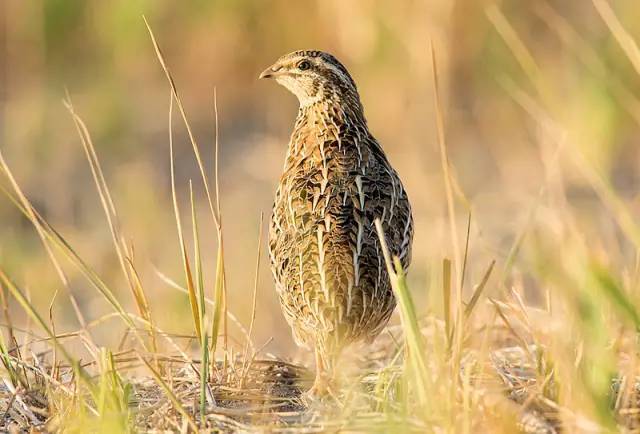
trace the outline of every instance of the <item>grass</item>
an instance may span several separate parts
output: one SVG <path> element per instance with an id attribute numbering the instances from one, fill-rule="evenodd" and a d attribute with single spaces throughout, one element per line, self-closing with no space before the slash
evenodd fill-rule
<path id="1" fill-rule="evenodd" d="M 469 272 L 474 261 L 473 206 L 457 180 L 447 144 L 446 111 L 442 108 L 436 49 L 431 48 L 436 129 L 445 194 L 450 249 L 438 260 L 442 265 L 427 291 L 439 295 L 421 306 L 410 290 L 400 263 L 388 253 L 381 223 L 375 222 L 398 307 L 401 326 L 389 326 L 366 351 L 355 351 L 347 358 L 341 392 L 335 400 L 313 401 L 303 395 L 312 378 L 309 369 L 264 354 L 252 343 L 260 263 L 258 253 L 248 329 L 243 342 L 229 343 L 227 321 L 235 318 L 228 310 L 218 163 L 219 159 L 217 96 L 213 98 L 215 124 L 214 177 L 209 176 L 174 80 L 149 24 L 145 21 L 156 54 L 169 86 L 168 147 L 172 202 L 183 283 L 162 279 L 185 293 L 194 331 L 184 338 L 159 330 L 146 287 L 138 272 L 133 249 L 123 228 L 89 131 L 67 96 L 65 104 L 72 118 L 90 168 L 117 260 L 137 313 L 130 312 L 115 290 L 34 207 L 0 151 L 1 191 L 33 226 L 75 313 L 78 330 L 57 334 L 50 310 L 48 317 L 37 310 L 26 291 L 0 268 L 5 334 L 0 334 L 0 360 L 3 370 L 0 400 L 4 405 L 1 427 L 76 432 L 133 432 L 159 429 L 188 432 L 225 430 L 303 432 L 339 430 L 386 432 L 556 432 L 637 430 L 640 425 L 640 391 L 637 335 L 640 324 L 640 226 L 630 204 L 567 135 L 554 94 L 542 78 L 538 62 L 498 7 L 490 6 L 485 13 L 529 81 L 531 92 L 507 78 L 499 79 L 515 104 L 540 128 L 553 151 L 542 156 L 549 173 L 532 202 L 529 215 L 504 258 L 493 259 L 478 277 Z M 186 129 L 215 233 L 216 246 L 203 245 L 197 195 L 190 179 L 188 200 L 178 197 L 174 164 L 174 106 Z M 571 206 L 564 183 L 557 182 L 567 166 L 560 161 L 571 164 L 608 212 L 615 236 L 592 239 L 583 233 L 578 209 Z M 73 294 L 73 284 L 65 269 L 73 266 L 112 310 L 106 316 L 87 320 Z M 606 2 L 593 0 L 596 9 L 635 68 L 638 62 L 638 48 Z M 115 317 L 126 329 L 120 348 L 103 348 L 96 344 L 93 329 Z M 32 325 L 25 330 L 18 329 L 10 315 L 9 303 L 16 303 Z M 531 302 L 527 284 L 533 280 L 543 302 Z M 215 251 L 215 269 L 208 276 L 203 257 Z M 262 250 L 264 220 L 261 216 L 257 248 Z M 461 215 L 467 218 L 463 237 L 457 225 Z M 187 201 L 190 219 L 184 221 L 181 209 Z M 57 294 L 50 306 L 61 302 Z"/>

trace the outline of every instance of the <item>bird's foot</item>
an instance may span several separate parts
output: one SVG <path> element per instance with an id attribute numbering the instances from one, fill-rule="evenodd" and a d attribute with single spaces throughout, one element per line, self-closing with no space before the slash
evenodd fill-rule
<path id="1" fill-rule="evenodd" d="M 316 377 L 313 386 L 305 393 L 305 397 L 310 401 L 318 401 L 325 402 L 330 401 L 339 402 L 336 386 L 329 378 L 325 377 Z"/>
<path id="2" fill-rule="evenodd" d="M 307 391 L 307 395 L 317 398 L 321 398 L 330 395 L 330 381 L 326 378 L 321 376 L 317 376 L 312 387 Z"/>

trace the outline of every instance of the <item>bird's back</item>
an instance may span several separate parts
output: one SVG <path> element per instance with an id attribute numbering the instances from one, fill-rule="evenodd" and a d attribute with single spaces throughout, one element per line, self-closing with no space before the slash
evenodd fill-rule
<path id="1" fill-rule="evenodd" d="M 401 182 L 378 144 L 370 134 L 364 122 L 350 122 L 348 117 L 326 105 L 318 104 L 301 108 L 290 143 L 284 169 L 276 195 L 270 229 L 270 253 L 272 268 L 284 313 L 293 330 L 298 344 L 319 343 L 326 345 L 339 345 L 363 338 L 374 338 L 386 323 L 393 310 L 395 303 L 374 223 L 375 218 L 381 218 L 391 254 L 399 256 L 405 268 L 409 265 L 413 226 L 409 202 Z"/>

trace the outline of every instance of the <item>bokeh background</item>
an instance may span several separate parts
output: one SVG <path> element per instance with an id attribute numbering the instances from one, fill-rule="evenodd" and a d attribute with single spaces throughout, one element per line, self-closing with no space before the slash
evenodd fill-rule
<path id="1" fill-rule="evenodd" d="M 423 313 L 439 282 L 442 258 L 452 256 L 436 127 L 430 45 L 435 46 L 450 161 L 472 210 L 468 280 L 476 283 L 493 258 L 501 270 L 517 238 L 533 225 L 542 234 L 556 232 L 559 213 L 550 211 L 546 196 L 549 185 L 560 185 L 577 220 L 575 226 L 593 240 L 617 237 L 611 214 L 593 192 L 575 155 L 608 181 L 636 215 L 640 215 L 640 81 L 637 69 L 640 57 L 626 40 L 627 54 L 597 7 L 598 1 L 446 0 L 408 1 L 266 1 L 232 0 L 175 2 L 162 0 L 51 0 L 37 1 L 4 0 L 0 2 L 0 148 L 18 180 L 33 203 L 134 311 L 134 305 L 118 266 L 107 225 L 73 121 L 62 103 L 66 90 L 88 126 L 118 209 L 125 234 L 135 248 L 136 262 L 158 326 L 174 334 L 193 334 L 187 297 L 159 279 L 156 269 L 184 284 L 170 191 L 168 135 L 169 90 L 142 19 L 143 13 L 151 24 L 176 82 L 208 170 L 213 173 L 214 114 L 212 97 L 216 88 L 219 116 L 221 196 L 229 309 L 246 325 L 250 319 L 260 213 L 265 213 L 265 227 L 297 108 L 296 99 L 272 82 L 257 81 L 258 74 L 282 54 L 305 47 L 331 51 L 349 68 L 359 87 L 370 127 L 403 179 L 414 206 L 416 232 L 409 281 Z M 31 225 L 3 195 L 0 199 L 0 266 L 26 289 L 41 312 L 46 312 L 55 291 L 62 288 Z M 208 293 L 212 296 L 216 241 L 189 141 L 179 117 L 173 119 L 178 191 L 184 221 L 188 221 L 188 179 L 193 179 L 199 207 Z M 278 307 L 263 241 L 257 300 L 255 343 L 280 356 L 296 356 L 296 349 Z M 111 310 L 70 265 L 71 287 L 88 319 L 96 319 Z M 640 41 L 640 11 L 635 0 L 615 0 L 608 3 L 629 35 Z M 529 277 L 527 263 L 517 258 L 513 269 L 531 304 L 540 303 L 540 283 Z M 59 331 L 78 328 L 67 297 L 61 290 L 52 308 Z M 109 320 L 97 334 L 102 343 L 115 346 L 120 336 L 118 320 Z M 460 239 L 464 238 L 468 210 L 460 200 L 457 208 Z M 634 261 L 624 246 L 607 260 Z M 12 309 L 15 321 L 25 320 L 17 307 Z M 240 336 L 236 327 L 229 325 L 232 341 Z M 487 292 L 501 290 L 493 281 Z"/>

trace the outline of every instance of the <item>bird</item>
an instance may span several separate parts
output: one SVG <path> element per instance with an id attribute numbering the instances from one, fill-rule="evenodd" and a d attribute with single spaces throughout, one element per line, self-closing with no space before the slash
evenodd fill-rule
<path id="1" fill-rule="evenodd" d="M 272 79 L 298 97 L 299 109 L 288 145 L 283 171 L 276 191 L 269 228 L 269 256 L 276 289 L 285 319 L 291 328 L 296 345 L 315 351 L 316 374 L 310 395 L 332 394 L 340 355 L 346 347 L 357 342 L 371 342 L 383 330 L 394 310 L 396 303 L 380 240 L 374 222 L 379 218 L 390 255 L 398 258 L 405 272 L 410 264 L 414 226 L 410 202 L 399 176 L 390 163 L 382 147 L 369 130 L 356 84 L 344 65 L 334 55 L 318 50 L 299 50 L 283 56 L 260 74 L 260 79 Z"/>

